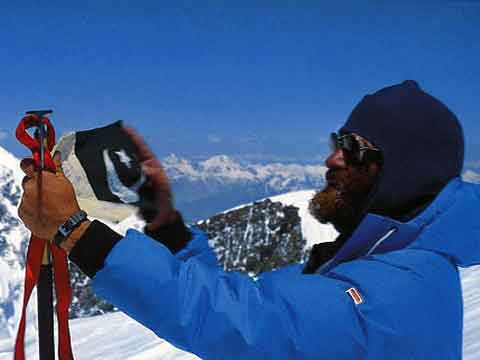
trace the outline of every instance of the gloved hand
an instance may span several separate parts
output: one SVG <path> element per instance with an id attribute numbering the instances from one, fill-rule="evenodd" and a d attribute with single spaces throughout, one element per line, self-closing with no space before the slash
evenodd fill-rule
<path id="1" fill-rule="evenodd" d="M 71 215 L 80 210 L 73 187 L 69 180 L 65 177 L 61 169 L 61 165 L 59 156 L 55 156 L 54 161 L 56 165 L 56 173 L 46 171 L 42 171 L 40 180 L 35 169 L 34 162 L 32 158 L 26 158 L 22 160 L 20 165 L 26 176 L 21 183 L 24 191 L 18 211 L 19 216 L 29 230 L 37 237 L 48 240 L 52 240 L 60 227 Z M 78 230 L 68 238 L 69 243 L 65 242 L 64 250 L 68 250 L 73 246 L 72 241 L 79 238 L 87 226 L 89 222 L 84 222 Z M 39 179 L 41 183 L 41 187 L 39 190 Z"/>
<path id="2" fill-rule="evenodd" d="M 154 232 L 164 225 L 167 225 L 177 220 L 178 214 L 175 210 L 173 202 L 173 197 L 169 180 L 160 163 L 144 140 L 133 128 L 127 127 L 122 128 L 130 137 L 136 148 L 136 154 L 141 166 L 149 181 L 143 190 L 146 193 L 140 195 L 150 197 L 154 204 L 153 208 L 141 208 L 140 212 L 147 224 L 145 228 L 145 232 Z"/>

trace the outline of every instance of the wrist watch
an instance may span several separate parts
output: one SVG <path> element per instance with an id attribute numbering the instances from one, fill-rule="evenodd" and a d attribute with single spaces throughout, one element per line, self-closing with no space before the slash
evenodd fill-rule
<path id="1" fill-rule="evenodd" d="M 81 223 L 87 220 L 87 214 L 84 210 L 79 210 L 71 216 L 59 227 L 57 232 L 54 238 L 54 243 L 58 246 L 72 233 L 74 229 L 78 227 Z"/>

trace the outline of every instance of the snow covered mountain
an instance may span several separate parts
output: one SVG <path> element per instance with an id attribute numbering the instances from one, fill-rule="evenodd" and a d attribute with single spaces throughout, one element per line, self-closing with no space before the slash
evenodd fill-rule
<path id="1" fill-rule="evenodd" d="M 23 226 L 18 218 L 17 209 L 21 195 L 21 190 L 20 186 L 23 174 L 18 165 L 19 161 L 12 155 L 0 147 L 0 275 L 0 337 L 12 334 L 18 320 L 19 306 L 22 294 L 21 289 L 23 270 L 28 236 L 28 232 Z"/>
<path id="2" fill-rule="evenodd" d="M 317 181 L 323 177 L 326 171 L 325 166 L 317 165 L 281 164 L 282 163 L 260 164 L 241 162 L 237 161 L 226 155 L 217 155 L 202 161 L 193 161 L 172 154 L 162 160 L 162 164 L 168 173 L 172 182 L 186 177 L 192 180 L 207 180 L 213 178 L 233 183 L 243 181 L 264 182 L 264 186 L 272 190 L 281 191 L 296 184 L 311 181 Z"/>
<path id="3" fill-rule="evenodd" d="M 332 226 L 319 224 L 308 212 L 308 201 L 313 196 L 314 190 L 297 191 L 242 205 L 218 214 L 198 224 L 208 233 L 220 261 L 226 269 L 246 272 L 253 276 L 289 263 L 304 260 L 309 249 L 314 243 L 334 240 L 336 233 Z M 72 277 L 75 284 L 72 311 L 73 317 L 79 317 L 102 314 L 98 316 L 71 321 L 75 355 L 77 359 L 197 359 L 193 355 L 182 352 L 163 341 L 121 313 L 104 314 L 114 308 L 93 296 L 86 278 L 72 266 Z M 23 175 L 18 168 L 18 160 L 0 147 L 0 235 L 0 360 L 11 358 L 14 334 L 20 307 L 25 251 L 29 234 L 18 219 L 16 210 L 21 194 L 20 183 Z M 202 162 L 196 163 L 170 156 L 172 161 L 167 169 L 175 185 L 182 181 L 195 185 L 202 183 L 205 187 L 218 183 L 218 191 L 232 187 L 232 193 L 242 188 L 241 184 L 249 184 L 255 187 L 263 181 L 265 190 L 280 189 L 308 183 L 318 176 L 319 182 L 311 188 L 320 188 L 324 178 L 319 177 L 323 169 L 298 165 L 269 164 L 265 165 L 240 164 L 223 155 Z M 480 267 L 461 271 L 465 300 L 465 331 L 464 346 L 465 360 L 480 359 L 480 344 L 478 340 L 480 333 Z M 35 359 L 37 348 L 36 340 L 35 295 L 29 308 L 30 326 L 27 330 L 27 354 L 29 359 Z M 137 217 L 130 217 L 118 225 L 109 224 L 121 234 L 130 228 L 142 229 L 143 224 Z M 466 171 L 464 178 L 469 181 L 478 181 L 473 171 Z M 294 180 L 288 181 L 289 173 Z M 260 196 L 252 200 L 267 197 Z"/>
<path id="4" fill-rule="evenodd" d="M 172 182 L 177 207 L 181 210 L 187 220 L 192 221 L 208 218 L 219 212 L 237 205 L 250 202 L 270 196 L 297 190 L 321 188 L 324 183 L 324 175 L 327 169 L 321 165 L 282 164 L 280 163 L 260 164 L 237 161 L 225 155 L 218 155 L 202 161 L 195 161 L 171 155 L 161 161 Z"/>

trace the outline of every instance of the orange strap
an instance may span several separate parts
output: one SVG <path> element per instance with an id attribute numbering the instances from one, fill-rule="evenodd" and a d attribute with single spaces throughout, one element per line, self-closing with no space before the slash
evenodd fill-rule
<path id="1" fill-rule="evenodd" d="M 73 356 L 68 321 L 68 311 L 72 295 L 71 290 L 67 257 L 64 251 L 54 244 L 51 244 L 51 252 L 53 260 L 53 264 L 55 291 L 57 300 L 56 311 L 58 323 L 58 354 L 60 360 L 73 360 Z M 24 294 L 22 312 L 15 344 L 14 360 L 25 360 L 24 344 L 26 323 L 26 309 L 32 292 L 38 281 L 42 259 L 47 240 L 38 238 L 32 234 L 28 248 L 25 272 Z M 21 121 L 16 131 L 16 136 L 18 140 L 32 151 L 33 157 L 36 165 L 40 166 L 40 148 L 39 141 L 31 137 L 26 130 L 37 125 L 39 121 L 38 116 L 34 115 L 27 115 Z M 44 117 L 40 120 L 47 128 L 47 143 L 44 152 L 45 170 L 55 172 L 55 164 L 50 154 L 53 148 L 55 141 L 55 135 L 53 127 L 48 118 Z"/>

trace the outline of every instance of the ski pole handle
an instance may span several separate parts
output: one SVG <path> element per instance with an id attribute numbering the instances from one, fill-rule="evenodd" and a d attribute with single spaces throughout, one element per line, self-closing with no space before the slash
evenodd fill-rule
<path id="1" fill-rule="evenodd" d="M 55 144 L 55 131 L 49 119 L 45 115 L 53 112 L 50 110 L 37 110 L 35 111 L 28 111 L 24 117 L 20 122 L 16 130 L 16 137 L 21 143 L 31 150 L 34 161 L 37 168 L 42 170 L 55 171 L 55 164 L 50 154 Z M 38 131 L 38 138 L 32 137 L 26 130 L 35 127 L 36 127 Z"/>

